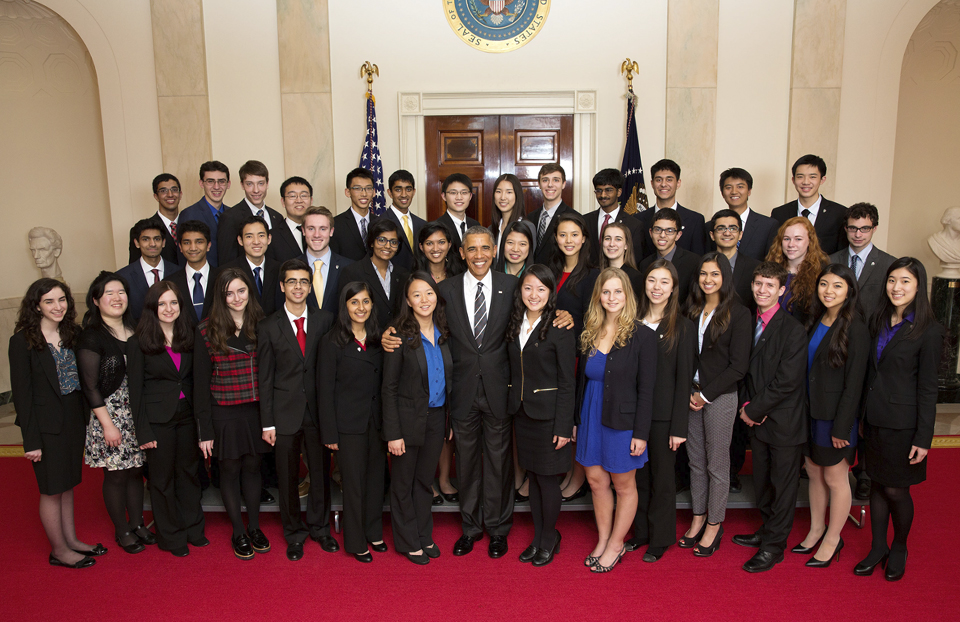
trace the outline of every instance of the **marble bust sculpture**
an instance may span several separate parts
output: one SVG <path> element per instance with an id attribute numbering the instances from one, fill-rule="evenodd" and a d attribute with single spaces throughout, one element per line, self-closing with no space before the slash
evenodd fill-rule
<path id="1" fill-rule="evenodd" d="M 62 238 L 55 230 L 45 227 L 33 227 L 28 234 L 29 245 L 36 265 L 40 270 L 42 277 L 52 278 L 63 281 L 62 272 L 58 261 L 62 251 Z"/>

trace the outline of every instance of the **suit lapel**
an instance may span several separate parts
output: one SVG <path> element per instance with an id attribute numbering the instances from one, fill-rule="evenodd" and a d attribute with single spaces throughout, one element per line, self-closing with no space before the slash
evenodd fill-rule
<path id="1" fill-rule="evenodd" d="M 834 325 L 830 326 L 828 330 L 824 335 L 819 344 L 814 355 L 814 360 L 820 360 L 822 356 L 825 356 L 825 353 L 828 347 L 829 342 L 835 329 L 836 323 Z"/>
<path id="2" fill-rule="evenodd" d="M 429 374 L 428 365 L 423 344 L 420 345 L 422 346 L 415 349 L 416 356 L 420 369 L 420 374 L 423 386 L 429 396 Z M 419 334 L 414 338 L 420 338 Z"/>
<path id="3" fill-rule="evenodd" d="M 884 348 L 882 353 L 878 360 L 878 363 L 882 361 L 887 355 L 905 336 L 912 328 L 914 324 L 904 321 L 904 325 L 900 327 L 896 333 Z"/>
<path id="4" fill-rule="evenodd" d="M 752 349 L 750 359 L 753 360 L 763 348 L 775 331 L 778 330 L 780 324 L 783 320 L 783 316 L 786 312 L 781 307 L 774 315 L 764 329 L 759 339 Z M 756 323 L 754 323 L 754 331 L 756 328 Z M 756 321 L 760 321 L 758 317 Z"/>
<path id="5" fill-rule="evenodd" d="M 59 379 L 56 368 L 56 364 L 53 355 L 50 350 L 49 346 L 45 346 L 39 353 L 42 368 L 56 395 L 61 396 Z"/>
<path id="6" fill-rule="evenodd" d="M 296 338 L 296 334 L 293 326 L 288 320 L 285 310 L 275 315 L 275 320 L 278 324 L 278 328 L 288 345 L 302 360 L 304 356 L 300 349 L 300 345 Z M 308 311 L 307 333 L 309 340 L 311 332 L 311 327 L 310 320 L 312 319 Z"/>
<path id="7" fill-rule="evenodd" d="M 462 274 L 453 282 L 454 288 L 454 294 L 451 299 L 446 302 L 455 308 L 453 315 L 455 320 L 461 322 L 466 329 L 465 333 L 471 335 L 471 340 L 475 346 L 475 341 L 472 341 L 472 323 L 466 308 L 464 297 L 465 293 L 465 283 L 466 273 Z"/>
<path id="8" fill-rule="evenodd" d="M 388 298 L 381 282 L 379 274 L 371 259 L 367 258 L 363 267 L 363 271 L 368 275 L 368 281 L 372 286 L 374 291 L 374 295 L 379 298 L 389 307 L 389 298 Z M 391 271 L 390 276 L 392 280 L 393 273 Z"/>
<path id="9" fill-rule="evenodd" d="M 857 284 L 862 286 L 866 282 L 876 266 L 876 261 L 879 256 L 879 250 L 874 246 L 868 255 L 866 261 L 865 261 Z M 849 266 L 849 251 L 845 249 L 844 251 L 847 255 Z"/>

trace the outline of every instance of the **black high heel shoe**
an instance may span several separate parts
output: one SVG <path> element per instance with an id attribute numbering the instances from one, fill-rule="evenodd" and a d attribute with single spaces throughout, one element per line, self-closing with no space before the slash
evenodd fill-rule
<path id="1" fill-rule="evenodd" d="M 115 537 L 116 542 L 123 550 L 129 554 L 136 554 L 145 550 L 145 546 L 140 541 L 134 532 L 127 532 Z M 123 544 L 122 540 L 128 537 L 132 537 L 134 541 L 130 544 Z"/>
<path id="2" fill-rule="evenodd" d="M 459 503 L 459 490 L 452 493 L 444 493 L 441 489 L 440 494 L 445 501 L 449 503 Z"/>
<path id="3" fill-rule="evenodd" d="M 599 563 L 599 558 L 596 564 L 590 567 L 591 572 L 598 573 L 606 573 L 611 571 L 621 560 L 625 552 L 625 548 L 622 548 L 617 557 L 609 566 L 604 566 Z"/>
<path id="4" fill-rule="evenodd" d="M 903 578 L 905 572 L 905 568 L 907 557 L 907 552 L 904 550 L 902 562 L 891 556 L 888 561 L 885 571 L 885 579 L 888 581 L 898 581 Z"/>
<path id="5" fill-rule="evenodd" d="M 709 557 L 719 548 L 723 534 L 723 527 L 720 523 L 720 527 L 712 543 L 707 547 L 703 547 L 698 543 L 694 548 L 693 554 L 698 557 Z"/>
<path id="6" fill-rule="evenodd" d="M 803 547 L 802 542 L 797 545 L 791 549 L 791 553 L 803 554 L 805 555 L 813 553 L 819 546 L 822 542 L 825 536 L 826 532 L 826 527 L 824 531 L 816 543 L 810 547 Z"/>
<path id="7" fill-rule="evenodd" d="M 157 545 L 156 535 L 148 529 L 142 524 L 133 529 L 133 533 L 143 545 Z"/>
<path id="8" fill-rule="evenodd" d="M 563 503 L 575 500 L 584 497 L 589 491 L 589 485 L 587 481 L 584 481 L 580 488 L 572 495 L 568 497 L 564 496 L 560 497 Z"/>
<path id="9" fill-rule="evenodd" d="M 881 568 L 885 568 L 889 558 L 889 552 L 882 555 L 877 562 L 871 563 L 873 564 L 868 563 L 870 556 L 856 565 L 854 569 L 854 574 L 858 576 L 871 576 L 878 564 Z"/>
<path id="10" fill-rule="evenodd" d="M 807 567 L 820 568 L 824 568 L 829 567 L 834 558 L 839 562 L 839 554 L 844 545 L 844 541 L 841 537 L 831 557 L 824 561 L 818 560 L 814 557 L 808 560 L 805 564 Z"/>
<path id="11" fill-rule="evenodd" d="M 692 537 L 687 537 L 685 534 L 678 542 L 679 548 L 688 549 L 693 548 L 702 537 L 705 531 L 707 525 L 706 520 L 700 530 Z M 702 515 L 694 515 L 697 516 L 704 516 Z"/>

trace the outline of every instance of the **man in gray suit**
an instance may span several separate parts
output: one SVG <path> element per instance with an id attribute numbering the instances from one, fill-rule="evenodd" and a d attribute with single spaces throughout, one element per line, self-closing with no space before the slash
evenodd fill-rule
<path id="1" fill-rule="evenodd" d="M 831 262 L 846 265 L 853 269 L 857 277 L 861 307 L 868 322 L 885 292 L 885 281 L 886 271 L 895 258 L 875 247 L 872 240 L 878 224 L 878 209 L 870 203 L 856 203 L 847 209 L 844 226 L 849 246 L 830 255 Z M 854 472 L 857 477 L 857 483 L 854 493 L 857 498 L 863 500 L 869 498 L 870 480 L 863 467 L 863 441 L 858 442 L 857 461 Z"/>

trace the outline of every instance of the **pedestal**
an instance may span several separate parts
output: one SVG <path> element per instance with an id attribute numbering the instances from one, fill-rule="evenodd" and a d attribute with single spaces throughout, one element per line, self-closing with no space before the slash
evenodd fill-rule
<path id="1" fill-rule="evenodd" d="M 938 403 L 954 403 L 958 401 L 958 390 L 960 390 L 960 379 L 957 374 L 958 358 L 958 346 L 960 346 L 960 278 L 945 278 L 937 276 L 933 278 L 931 301 L 936 318 L 946 328 L 946 333 L 938 376 L 939 393 L 938 398 Z"/>

